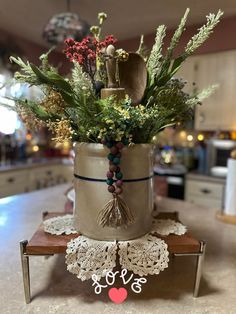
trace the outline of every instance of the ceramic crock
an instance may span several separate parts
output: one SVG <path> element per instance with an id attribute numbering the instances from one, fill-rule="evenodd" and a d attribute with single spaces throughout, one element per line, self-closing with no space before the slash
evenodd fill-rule
<path id="1" fill-rule="evenodd" d="M 75 143 L 75 165 L 74 169 L 75 203 L 74 215 L 75 217 L 75 228 L 82 234 L 88 237 L 99 240 L 127 240 L 139 237 L 150 231 L 151 223 L 151 215 L 153 208 L 153 146 L 150 144 L 136 144 L 122 149 L 122 155 L 120 167 L 123 174 L 123 181 L 124 181 L 122 197 L 132 212 L 135 220 L 133 224 L 116 228 L 108 227 L 103 227 L 98 224 L 97 219 L 100 211 L 104 206 L 113 196 L 107 191 L 106 176 L 109 166 L 109 162 L 107 158 L 109 151 L 103 144 L 83 143 Z"/>

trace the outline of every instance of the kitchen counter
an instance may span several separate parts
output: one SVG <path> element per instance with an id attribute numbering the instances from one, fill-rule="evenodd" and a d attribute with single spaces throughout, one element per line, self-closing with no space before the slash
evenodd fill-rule
<path id="1" fill-rule="evenodd" d="M 6 172 L 20 170 L 24 170 L 46 166 L 59 165 L 71 165 L 73 164 L 71 160 L 67 158 L 41 158 L 41 159 L 34 161 L 30 160 L 23 162 L 19 162 L 15 164 L 9 165 L 0 166 L 0 174 Z"/>
<path id="2" fill-rule="evenodd" d="M 1 247 L 0 270 L 0 286 L 1 292 L 0 297 L 1 313 L 7 314 L 32 313 L 70 314 L 79 313 L 122 313 L 159 314 L 180 313 L 184 314 L 199 313 L 212 313 L 233 314 L 236 310 L 235 290 L 236 286 L 236 270 L 235 266 L 236 252 L 235 226 L 222 223 L 215 219 L 216 212 L 213 208 L 206 211 L 205 208 L 182 201 L 165 198 L 158 198 L 158 209 L 164 211 L 179 211 L 181 221 L 188 226 L 191 231 L 197 238 L 207 240 L 207 251 L 199 299 L 193 299 L 192 294 L 195 259 L 190 257 L 179 257 L 170 261 L 168 269 L 156 276 L 147 277 L 148 282 L 143 286 L 143 291 L 138 295 L 130 292 L 126 301 L 119 305 L 114 304 L 109 301 L 106 288 L 100 295 L 95 295 L 91 281 L 82 282 L 66 270 L 64 256 L 53 256 L 48 259 L 41 257 L 34 257 L 30 258 L 33 301 L 28 305 L 24 304 L 24 299 L 22 278 L 19 249 L 19 240 L 29 239 L 41 221 L 42 211 L 62 211 L 66 200 L 64 193 L 70 185 L 64 184 L 58 186 L 17 196 L 0 199 L 0 243 Z"/>

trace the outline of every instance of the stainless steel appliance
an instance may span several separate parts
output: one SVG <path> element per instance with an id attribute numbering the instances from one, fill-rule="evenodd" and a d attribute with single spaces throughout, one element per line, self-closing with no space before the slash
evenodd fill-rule
<path id="1" fill-rule="evenodd" d="M 236 141 L 230 140 L 212 139 L 208 141 L 207 146 L 207 164 L 208 174 L 211 175 L 221 177 L 226 177 L 227 175 L 227 160 L 230 156 L 231 151 L 236 148 Z"/>

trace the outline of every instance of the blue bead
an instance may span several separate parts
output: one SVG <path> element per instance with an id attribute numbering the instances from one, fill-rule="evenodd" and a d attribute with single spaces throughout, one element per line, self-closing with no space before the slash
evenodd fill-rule
<path id="1" fill-rule="evenodd" d="M 126 138 L 124 139 L 122 140 L 124 141 L 122 141 L 124 145 L 128 145 L 129 144 L 129 140 Z"/>
<path id="2" fill-rule="evenodd" d="M 112 161 L 114 165 L 119 165 L 120 163 L 120 158 L 116 157 L 112 160 Z"/>
<path id="3" fill-rule="evenodd" d="M 111 142 L 107 142 L 106 145 L 109 149 L 110 148 L 113 146 L 113 143 L 110 141 Z"/>
<path id="4" fill-rule="evenodd" d="M 120 180 L 121 179 L 123 178 L 123 174 L 120 172 L 119 172 L 115 174 L 116 179 Z"/>
<path id="5" fill-rule="evenodd" d="M 107 185 L 112 185 L 114 182 L 114 180 L 112 179 L 107 179 L 106 181 Z"/>
<path id="6" fill-rule="evenodd" d="M 111 153 L 110 152 L 107 156 L 108 160 L 113 161 L 113 160 L 115 156 Z"/>

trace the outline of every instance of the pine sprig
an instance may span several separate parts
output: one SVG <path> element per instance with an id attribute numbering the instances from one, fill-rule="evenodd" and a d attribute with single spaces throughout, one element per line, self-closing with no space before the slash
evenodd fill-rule
<path id="1" fill-rule="evenodd" d="M 185 30 L 185 27 L 188 15 L 191 9 L 187 8 L 184 15 L 181 20 L 179 25 L 174 34 L 170 42 L 170 44 L 167 50 L 167 54 L 166 59 L 171 59 L 173 55 L 174 50 L 178 44 L 181 37 L 181 36 Z"/>
<path id="2" fill-rule="evenodd" d="M 193 108 L 194 107 L 198 104 L 200 104 L 206 99 L 212 95 L 218 89 L 219 85 L 215 84 L 215 85 L 210 86 L 202 90 L 191 97 L 186 101 L 186 105 L 187 105 Z"/>
<path id="3" fill-rule="evenodd" d="M 207 15 L 207 23 L 200 28 L 197 34 L 193 36 L 187 44 L 185 50 L 185 56 L 186 58 L 190 55 L 206 41 L 209 37 L 216 25 L 219 23 L 220 19 L 220 18 L 223 14 L 223 13 L 220 9 L 217 14 L 209 13 L 211 14 Z"/>
<path id="4" fill-rule="evenodd" d="M 147 64 L 147 68 L 152 80 L 154 79 L 158 72 L 158 71 L 160 68 L 162 56 L 162 52 L 163 40 L 166 34 L 166 27 L 165 25 L 161 25 L 157 28 L 156 33 L 155 42 L 152 48 Z"/>
<path id="5" fill-rule="evenodd" d="M 38 85 L 39 82 L 37 77 L 33 71 L 30 65 L 29 61 L 24 62 L 20 57 L 15 57 L 11 56 L 10 59 L 10 61 L 15 63 L 20 67 L 21 71 L 21 74 L 20 72 L 16 72 L 14 76 L 17 81 L 23 83 L 27 83 L 31 85 Z"/>
<path id="6" fill-rule="evenodd" d="M 83 91 L 86 90 L 91 96 L 93 93 L 93 86 L 91 81 L 88 76 L 83 70 L 79 63 L 75 62 L 73 62 L 74 66 L 72 70 L 72 77 L 71 82 L 74 93 L 79 94 Z"/>
<path id="7" fill-rule="evenodd" d="M 175 59 L 173 59 L 174 50 L 179 42 L 181 36 L 185 28 L 187 17 L 189 13 L 189 9 L 187 9 L 179 25 L 172 38 L 166 54 L 163 58 L 161 55 L 161 51 L 160 49 L 163 43 L 163 26 L 160 26 L 157 30 L 156 40 L 149 58 L 147 65 L 148 72 L 151 79 L 148 82 L 143 100 L 144 105 L 152 106 L 154 103 L 156 91 L 157 91 L 159 87 L 165 86 L 167 84 L 180 68 L 182 63 L 186 60 L 186 58 L 196 50 L 203 42 L 205 42 L 212 32 L 214 28 L 219 22 L 221 16 L 223 13 L 220 9 L 217 14 L 212 14 L 212 13 L 207 16 L 207 23 L 200 28 L 198 33 L 194 35 L 187 45 L 184 52 Z"/>

